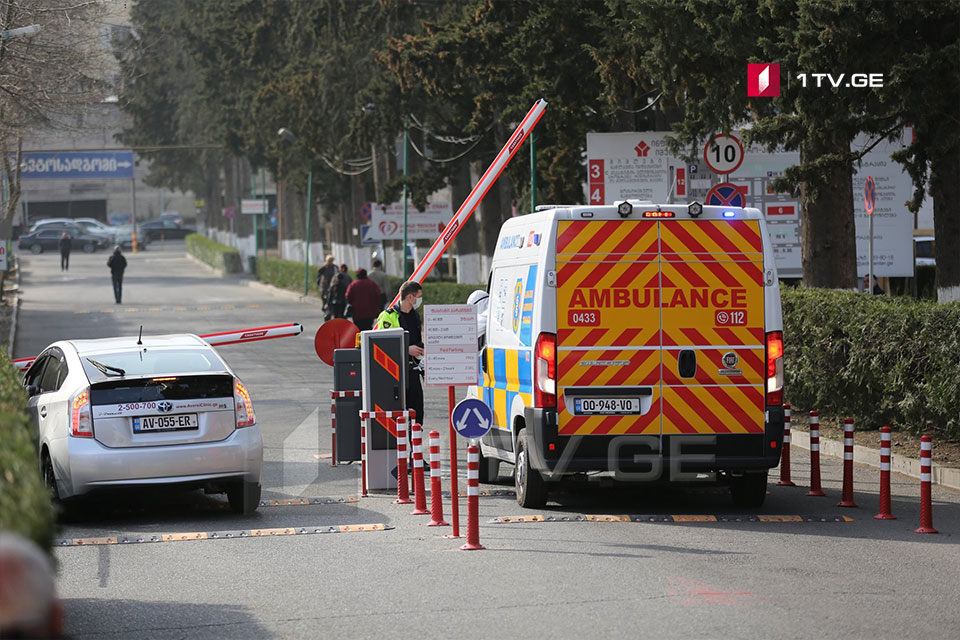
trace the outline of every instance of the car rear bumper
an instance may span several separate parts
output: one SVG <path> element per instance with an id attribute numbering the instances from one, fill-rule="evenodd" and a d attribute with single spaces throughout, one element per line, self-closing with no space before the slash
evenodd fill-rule
<path id="1" fill-rule="evenodd" d="M 59 441 L 65 449 L 56 469 L 63 472 L 58 482 L 61 497 L 65 498 L 82 495 L 99 488 L 171 484 L 234 479 L 260 483 L 263 453 L 262 439 L 258 426 L 237 429 L 226 439 L 216 442 L 144 447 L 109 448 L 93 439 L 69 437 Z M 60 452 L 54 451 L 55 460 Z"/>
<path id="2" fill-rule="evenodd" d="M 645 435 L 558 437 L 556 411 L 529 408 L 525 409 L 525 422 L 532 434 L 531 463 L 538 471 L 560 475 L 592 471 L 611 472 L 623 475 L 624 479 L 644 481 L 667 480 L 674 481 L 693 480 L 685 474 L 727 472 L 735 473 L 765 470 L 776 466 L 779 462 L 783 437 L 784 415 L 782 407 L 768 407 L 764 433 L 740 434 Z"/>

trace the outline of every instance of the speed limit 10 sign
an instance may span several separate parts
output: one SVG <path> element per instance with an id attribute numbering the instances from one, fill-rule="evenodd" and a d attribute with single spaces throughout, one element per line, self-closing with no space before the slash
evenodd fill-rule
<path id="1" fill-rule="evenodd" d="M 710 138 L 704 148 L 703 156 L 706 163 L 713 172 L 720 174 L 728 174 L 733 172 L 742 164 L 744 157 L 743 146 L 737 137 L 727 134 L 717 134 Z"/>

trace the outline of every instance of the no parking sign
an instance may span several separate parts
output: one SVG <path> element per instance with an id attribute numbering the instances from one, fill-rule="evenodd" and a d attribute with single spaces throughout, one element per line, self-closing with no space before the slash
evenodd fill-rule
<path id="1" fill-rule="evenodd" d="M 746 207 L 744 189 L 732 183 L 727 182 L 718 184 L 711 188 L 707 195 L 705 204 L 715 206 Z"/>

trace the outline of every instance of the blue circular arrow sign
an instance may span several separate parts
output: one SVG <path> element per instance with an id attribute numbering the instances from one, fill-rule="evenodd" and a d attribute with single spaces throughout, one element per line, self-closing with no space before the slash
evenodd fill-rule
<path id="1" fill-rule="evenodd" d="M 460 436 L 469 439 L 480 438 L 488 432 L 492 425 L 492 413 L 489 407 L 479 399 L 468 398 L 461 401 L 455 406 L 451 417 L 454 428 Z"/>

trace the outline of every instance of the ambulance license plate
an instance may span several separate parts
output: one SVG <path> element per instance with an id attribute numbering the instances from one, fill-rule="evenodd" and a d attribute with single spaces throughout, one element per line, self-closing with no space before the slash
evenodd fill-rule
<path id="1" fill-rule="evenodd" d="M 168 431 L 190 429 L 195 429 L 199 428 L 198 414 L 194 413 L 183 414 L 164 416 L 155 416 L 133 417 L 133 431 L 136 433 L 162 431 Z"/>
<path id="2" fill-rule="evenodd" d="M 619 398 L 598 397 L 594 398 L 574 398 L 574 411 L 575 415 L 628 415 L 641 413 L 640 398 Z"/>

